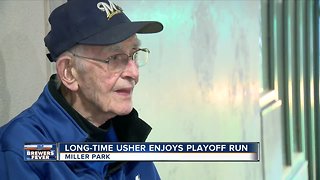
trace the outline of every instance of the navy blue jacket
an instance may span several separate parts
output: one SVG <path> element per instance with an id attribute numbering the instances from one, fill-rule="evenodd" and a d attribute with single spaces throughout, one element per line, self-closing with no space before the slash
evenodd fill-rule
<path id="1" fill-rule="evenodd" d="M 109 162 L 30 162 L 24 161 L 23 152 L 23 148 L 25 143 L 33 142 L 37 143 L 46 142 L 79 142 L 96 141 L 94 133 L 86 129 L 87 126 L 76 120 L 74 114 L 67 112 L 65 107 L 62 106 L 52 94 L 57 93 L 53 90 L 53 76 L 38 99 L 32 106 L 21 113 L 7 124 L 0 128 L 0 173 L 1 179 L 25 179 L 23 180 L 32 179 L 69 179 L 108 179 L 113 180 L 130 179 L 135 180 L 137 179 L 146 180 L 160 179 L 157 170 L 152 162 L 117 162 L 113 163 Z M 105 137 L 104 141 L 144 141 L 151 130 L 148 125 L 139 118 L 137 113 L 134 109 L 129 115 L 121 117 L 116 117 L 104 132 Z M 141 129 L 148 129 L 144 132 L 140 132 L 138 127 L 144 127 Z M 125 128 L 120 126 L 126 124 Z"/>

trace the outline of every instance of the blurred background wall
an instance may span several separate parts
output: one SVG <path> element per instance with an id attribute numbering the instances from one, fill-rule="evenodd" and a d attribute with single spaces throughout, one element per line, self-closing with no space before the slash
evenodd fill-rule
<path id="1" fill-rule="evenodd" d="M 0 2 L 0 73 L 0 120 L 2 124 L 6 122 L 25 108 L 31 105 L 36 99 L 42 90 L 43 85 L 46 83 L 48 76 L 47 67 L 47 63 L 44 59 L 45 48 L 43 44 L 43 38 L 45 34 L 45 23 L 47 15 L 45 14 L 44 7 L 44 3 L 41 1 L 1 1 Z"/>
<path id="2" fill-rule="evenodd" d="M 123 8 L 126 4 L 125 11 L 132 20 L 160 20 L 164 25 L 164 31 L 154 35 L 140 35 L 142 45 L 151 49 L 151 59 L 149 64 L 141 69 L 141 76 L 140 83 L 135 92 L 135 104 L 142 117 L 152 125 L 153 129 L 149 141 L 249 141 L 255 142 L 260 141 L 259 96 L 261 77 L 261 60 L 259 39 L 261 35 L 260 22 L 260 1 L 151 1 L 121 1 Z M 164 179 L 196 179 L 200 178 L 209 179 L 255 179 L 261 175 L 260 163 L 156 163 Z"/>

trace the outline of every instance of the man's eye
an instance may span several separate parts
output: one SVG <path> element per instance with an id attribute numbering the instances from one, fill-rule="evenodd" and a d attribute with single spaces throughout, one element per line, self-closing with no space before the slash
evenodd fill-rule
<path id="1" fill-rule="evenodd" d="M 108 59 L 108 61 L 114 61 L 118 59 L 119 58 L 118 55 L 112 55 L 114 56 L 110 56 Z"/>
<path id="2" fill-rule="evenodd" d="M 108 59 L 111 61 L 117 60 L 118 59 L 118 55 L 113 55 L 115 56 L 110 56 Z"/>

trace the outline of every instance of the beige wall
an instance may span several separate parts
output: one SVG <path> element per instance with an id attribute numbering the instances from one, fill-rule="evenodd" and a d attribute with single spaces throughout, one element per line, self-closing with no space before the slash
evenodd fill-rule
<path id="1" fill-rule="evenodd" d="M 43 39 L 45 32 L 45 20 L 44 1 L 32 0 L 23 1 L 19 0 L 5 0 L 0 2 L 0 74 L 0 124 L 3 124 L 16 115 L 25 108 L 31 105 L 37 98 L 48 78 L 46 59 L 44 55 L 46 51 L 44 46 Z"/>
<path id="2" fill-rule="evenodd" d="M 260 109 L 258 103 L 261 86 L 261 75 L 260 18 L 260 1 L 151 1 L 120 1 L 113 0 L 121 6 L 132 20 L 160 20 L 166 28 L 160 34 L 139 36 L 142 41 L 142 46 L 147 47 L 151 50 L 151 60 L 149 64 L 141 69 L 141 75 L 139 84 L 135 92 L 135 106 L 140 113 L 141 117 L 154 126 L 149 141 L 260 141 Z M 43 38 L 45 36 L 47 12 L 61 1 L 52 1 L 48 4 L 40 0 L 14 1 L 0 1 L 0 71 L 0 123 L 4 123 L 35 101 L 49 77 L 50 69 L 45 56 L 46 51 L 44 47 Z M 262 179 L 261 163 L 156 163 L 163 179 Z"/>

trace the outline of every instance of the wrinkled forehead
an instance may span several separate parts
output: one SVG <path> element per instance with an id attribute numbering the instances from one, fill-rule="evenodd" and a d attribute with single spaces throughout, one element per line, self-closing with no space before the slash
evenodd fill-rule
<path id="1" fill-rule="evenodd" d="M 129 50 L 130 51 L 133 49 L 137 49 L 140 47 L 141 43 L 139 39 L 138 39 L 136 35 L 134 35 L 129 38 L 119 43 L 111 45 L 106 46 L 96 45 L 78 45 L 78 47 L 76 49 L 77 52 L 85 53 L 87 55 L 98 55 L 103 53 L 122 52 Z"/>

